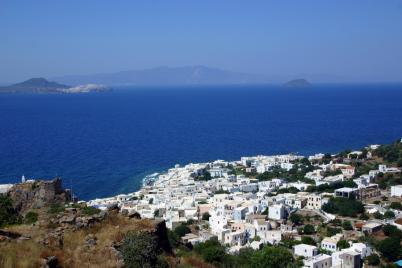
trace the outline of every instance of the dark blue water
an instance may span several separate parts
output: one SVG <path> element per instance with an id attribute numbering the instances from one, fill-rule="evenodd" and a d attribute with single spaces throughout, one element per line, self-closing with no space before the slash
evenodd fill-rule
<path id="1" fill-rule="evenodd" d="M 220 159 L 233 160 L 245 155 L 270 154 L 293 152 L 308 154 L 319 152 L 335 152 L 348 148 L 358 148 L 373 143 L 387 143 L 402 137 L 402 85 L 345 86 L 323 86 L 307 89 L 288 90 L 258 86 L 252 87 L 234 87 L 121 89 L 110 93 L 74 95 L 0 95 L 0 183 L 17 182 L 23 174 L 31 178 L 51 178 L 58 175 L 63 177 L 65 185 L 69 187 L 71 182 L 76 193 L 84 200 L 137 190 L 144 175 L 168 168 L 175 164 Z"/>

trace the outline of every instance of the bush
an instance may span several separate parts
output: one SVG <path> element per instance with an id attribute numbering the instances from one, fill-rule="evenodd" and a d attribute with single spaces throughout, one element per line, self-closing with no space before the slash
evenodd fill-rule
<path id="1" fill-rule="evenodd" d="M 379 219 L 383 219 L 384 216 L 379 212 L 378 211 L 373 214 L 374 218 Z"/>
<path id="2" fill-rule="evenodd" d="M 18 213 L 13 207 L 11 198 L 7 195 L 3 194 L 0 194 L 0 227 L 7 225 L 21 223 L 21 218 Z"/>
<path id="3" fill-rule="evenodd" d="M 339 219 L 336 219 L 332 220 L 329 222 L 335 226 L 341 226 L 342 225 L 342 221 Z"/>
<path id="4" fill-rule="evenodd" d="M 346 230 L 353 230 L 353 227 L 350 221 L 344 221 L 342 225 L 343 229 Z"/>
<path id="5" fill-rule="evenodd" d="M 303 221 L 303 217 L 301 215 L 294 213 L 290 215 L 289 220 L 293 222 L 292 223 L 296 224 L 297 225 L 301 224 Z"/>
<path id="6" fill-rule="evenodd" d="M 370 266 L 378 266 L 380 263 L 380 259 L 378 255 L 374 253 L 372 254 L 371 255 L 367 257 L 367 261 Z"/>
<path id="7" fill-rule="evenodd" d="M 383 231 L 386 236 L 393 237 L 400 239 L 402 239 L 402 231 L 397 228 L 397 227 L 393 225 L 388 224 L 384 226 L 383 227 Z"/>
<path id="8" fill-rule="evenodd" d="M 395 217 L 395 213 L 389 210 L 384 213 L 384 218 L 389 219 L 394 218 Z"/>
<path id="9" fill-rule="evenodd" d="M 266 246 L 261 251 L 256 251 L 251 258 L 250 262 L 249 267 L 256 268 L 262 268 L 283 267 L 293 267 L 295 263 L 292 255 L 286 248 L 280 247 L 273 247 Z"/>
<path id="10" fill-rule="evenodd" d="M 38 214 L 34 212 L 29 212 L 25 215 L 24 222 L 27 224 L 33 224 L 33 223 L 37 222 L 38 218 Z"/>
<path id="11" fill-rule="evenodd" d="M 50 214 L 58 214 L 62 212 L 64 212 L 64 207 L 62 205 L 58 204 L 51 204 L 48 210 L 49 215 Z"/>
<path id="12" fill-rule="evenodd" d="M 339 249 L 343 249 L 348 248 L 350 247 L 350 243 L 349 245 L 348 241 L 345 240 L 341 240 L 337 242 L 337 248 Z"/>
<path id="13" fill-rule="evenodd" d="M 400 202 L 393 202 L 390 204 L 390 208 L 393 209 L 402 210 L 402 203 Z"/>
<path id="14" fill-rule="evenodd" d="M 330 237 L 331 236 L 333 236 L 337 234 L 337 233 L 341 233 L 343 231 L 339 228 L 337 228 L 327 227 L 327 230 L 326 235 Z"/>
<path id="15" fill-rule="evenodd" d="M 315 229 L 313 225 L 308 224 L 306 225 L 305 225 L 303 230 L 304 234 L 311 234 L 315 233 Z"/>
<path id="16" fill-rule="evenodd" d="M 88 206 L 87 207 L 83 207 L 81 211 L 86 215 L 94 215 L 99 213 L 100 211 L 100 209 L 94 207 Z"/>
<path id="17" fill-rule="evenodd" d="M 157 267 L 168 267 L 166 262 L 160 258 L 158 258 L 158 254 L 161 252 L 157 245 L 157 241 L 155 236 L 147 233 L 137 232 L 130 232 L 124 237 L 122 245 L 120 249 L 125 263 L 125 267 L 133 268 L 142 267 L 146 268 Z"/>
<path id="18" fill-rule="evenodd" d="M 194 251 L 200 255 L 206 261 L 212 263 L 222 263 L 228 257 L 226 253 L 226 248 L 222 245 L 220 243 L 217 239 L 210 239 L 203 243 L 200 243 L 194 246 Z"/>
<path id="19" fill-rule="evenodd" d="M 395 237 L 390 237 L 383 240 L 378 243 L 378 249 L 385 258 L 389 261 L 397 261 L 401 255 L 401 250 L 400 239 L 399 239 Z"/>
<path id="20" fill-rule="evenodd" d="M 324 204 L 322 207 L 323 210 L 328 213 L 337 214 L 343 216 L 356 217 L 358 213 L 359 214 L 364 213 L 364 208 L 363 204 L 359 201 L 352 198 L 351 199 L 336 197 L 338 198 L 331 198 L 328 203 Z"/>
<path id="21" fill-rule="evenodd" d="M 316 242 L 312 237 L 308 236 L 303 236 L 301 241 L 304 245 L 305 244 L 316 246 Z"/>
<path id="22" fill-rule="evenodd" d="M 174 229 L 174 233 L 178 235 L 180 238 L 191 232 L 190 228 L 183 224 L 182 224 L 178 226 Z"/>
<path id="23" fill-rule="evenodd" d="M 202 220 L 207 221 L 209 220 L 210 216 L 211 215 L 207 212 L 205 212 L 202 216 Z"/>

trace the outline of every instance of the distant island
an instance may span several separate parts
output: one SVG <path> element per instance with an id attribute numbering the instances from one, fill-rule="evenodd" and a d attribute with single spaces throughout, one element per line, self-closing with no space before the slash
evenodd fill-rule
<path id="1" fill-rule="evenodd" d="M 105 85 L 113 86 L 138 85 L 136 86 L 185 85 L 219 85 L 242 84 L 251 84 L 266 83 L 270 81 L 267 77 L 260 75 L 238 72 L 230 71 L 216 68 L 212 68 L 204 66 L 197 65 L 195 66 L 189 66 L 173 67 L 163 66 L 149 69 L 125 71 L 110 73 L 106 73 L 83 75 L 74 75 L 62 76 L 51 78 L 57 81 L 72 85 L 92 83 L 97 83 Z"/>
<path id="2" fill-rule="evenodd" d="M 46 80 L 45 78 L 32 78 L 23 82 L 4 87 L 0 87 L 0 93 L 84 93 L 105 91 L 110 90 L 108 87 L 101 85 L 94 84 L 90 84 L 75 86 L 74 87 Z"/>
<path id="3" fill-rule="evenodd" d="M 312 85 L 305 79 L 295 79 L 293 80 L 289 81 L 283 85 L 285 86 L 283 87 L 292 88 L 302 88 L 309 87 Z"/>

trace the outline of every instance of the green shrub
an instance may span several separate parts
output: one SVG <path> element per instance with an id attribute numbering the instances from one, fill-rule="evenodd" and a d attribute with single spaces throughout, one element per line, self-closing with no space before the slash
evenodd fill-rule
<path id="1" fill-rule="evenodd" d="M 50 214 L 58 214 L 64 212 L 65 207 L 59 204 L 51 204 L 48 210 L 49 215 Z"/>
<path id="2" fill-rule="evenodd" d="M 324 204 L 322 207 L 323 210 L 328 213 L 337 214 L 343 216 L 355 217 L 359 214 L 364 213 L 364 208 L 363 204 L 359 201 L 352 198 L 351 199 L 338 197 L 336 198 L 331 198 L 328 203 Z"/>
<path id="3" fill-rule="evenodd" d="M 395 217 L 395 213 L 389 210 L 384 213 L 384 218 L 389 219 L 394 218 Z"/>
<path id="4" fill-rule="evenodd" d="M 303 236 L 301 241 L 304 245 L 305 244 L 316 246 L 317 243 L 316 242 L 312 237 L 308 236 Z"/>
<path id="5" fill-rule="evenodd" d="M 175 233 L 180 237 L 182 237 L 189 233 L 191 233 L 191 232 L 190 228 L 183 224 L 182 224 L 178 226 L 174 229 L 174 233 Z"/>
<path id="6" fill-rule="evenodd" d="M 92 215 L 98 214 L 101 210 L 97 208 L 89 206 L 85 207 L 84 206 L 81 210 L 83 214 L 91 216 Z"/>
<path id="7" fill-rule="evenodd" d="M 390 237 L 383 240 L 378 243 L 378 249 L 385 258 L 389 261 L 397 261 L 401 256 L 402 255 L 400 241 L 401 240 L 396 237 Z"/>
<path id="8" fill-rule="evenodd" d="M 393 209 L 402 210 L 402 203 L 400 202 L 393 202 L 390 204 L 390 208 Z"/>
<path id="9" fill-rule="evenodd" d="M 203 243 L 200 243 L 194 246 L 194 251 L 200 255 L 205 261 L 212 263 L 223 263 L 228 257 L 226 252 L 226 248 L 222 245 L 220 243 L 217 239 L 210 239 Z"/>
<path id="10" fill-rule="evenodd" d="M 337 233 L 341 233 L 343 231 L 339 228 L 337 228 L 327 227 L 327 230 L 326 235 L 330 237 L 331 236 L 333 236 L 337 234 Z"/>
<path id="11" fill-rule="evenodd" d="M 294 213 L 289 216 L 289 220 L 293 222 L 292 223 L 296 224 L 297 225 L 301 224 L 303 222 L 303 218 L 300 214 Z"/>
<path id="12" fill-rule="evenodd" d="M 132 268 L 137 268 L 141 267 L 145 268 L 158 267 L 169 267 L 164 259 L 157 257 L 162 252 L 158 247 L 157 240 L 155 236 L 147 233 L 139 232 L 129 232 L 124 238 L 120 250 L 124 259 L 125 267 Z"/>
<path id="13" fill-rule="evenodd" d="M 21 223 L 21 218 L 17 211 L 14 209 L 12 204 L 12 200 L 9 196 L 4 194 L 0 194 L 0 227 L 2 227 L 6 225 L 16 224 Z"/>
<path id="14" fill-rule="evenodd" d="M 31 211 L 29 212 L 25 215 L 24 222 L 28 224 L 32 224 L 36 222 L 37 222 L 38 218 L 38 214 L 34 212 Z"/>
<path id="15" fill-rule="evenodd" d="M 305 225 L 303 230 L 304 234 L 311 234 L 315 233 L 315 229 L 313 225 L 308 224 L 306 225 Z"/>
<path id="16" fill-rule="evenodd" d="M 374 253 L 372 254 L 371 255 L 367 257 L 367 261 L 370 266 L 378 266 L 380 263 L 380 259 L 378 255 Z"/>
<path id="17" fill-rule="evenodd" d="M 344 221 L 342 225 L 343 229 L 346 230 L 353 230 L 353 227 L 350 221 Z"/>
<path id="18" fill-rule="evenodd" d="M 295 261 L 292 255 L 286 248 L 280 247 L 275 247 L 266 246 L 262 250 L 256 251 L 251 258 L 250 262 L 249 267 L 254 268 L 263 268 L 284 267 L 294 267 Z"/>
<path id="19" fill-rule="evenodd" d="M 207 212 L 205 212 L 202 216 L 202 220 L 207 221 L 209 220 L 210 216 L 211 215 Z"/>
<path id="20" fill-rule="evenodd" d="M 345 240 L 341 240 L 337 242 L 337 248 L 339 249 L 343 249 L 348 248 L 350 247 L 350 243 L 349 245 L 348 241 Z"/>

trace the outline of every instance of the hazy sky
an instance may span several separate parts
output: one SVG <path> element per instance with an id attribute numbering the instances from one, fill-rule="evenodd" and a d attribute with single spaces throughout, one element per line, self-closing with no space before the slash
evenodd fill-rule
<path id="1" fill-rule="evenodd" d="M 203 65 L 237 71 L 267 74 L 302 74 L 307 73 L 336 75 L 362 81 L 402 81 L 402 0 L 337 0 L 251 1 L 229 0 L 178 1 L 174 0 L 157 1 L 147 0 L 108 1 L 94 0 L 38 1 L 0 0 L 0 82 L 13 82 L 37 76 L 48 77 L 69 74 L 81 74 L 130 70 L 161 66 Z"/>

